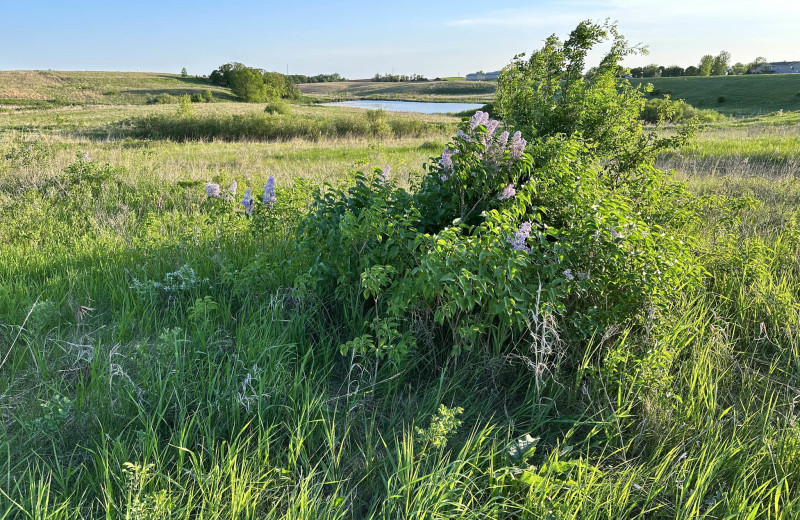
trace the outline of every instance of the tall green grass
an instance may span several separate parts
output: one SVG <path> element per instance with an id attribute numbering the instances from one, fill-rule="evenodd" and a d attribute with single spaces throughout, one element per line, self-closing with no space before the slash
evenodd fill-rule
<path id="1" fill-rule="evenodd" d="M 162 114 L 156 114 L 141 118 L 132 119 L 122 124 L 122 132 L 139 138 L 183 140 L 216 140 L 234 141 L 241 140 L 270 141 L 300 139 L 316 140 L 335 138 L 376 137 L 422 137 L 430 135 L 443 135 L 449 125 L 438 123 L 427 123 L 415 118 L 390 116 L 380 111 L 368 111 L 363 114 L 329 114 L 317 116 L 303 116 L 274 113 L 235 115 L 215 115 L 184 117 Z"/>
<path id="2" fill-rule="evenodd" d="M 558 344 L 558 363 L 528 367 L 525 344 L 507 358 L 476 350 L 453 359 L 421 347 L 399 372 L 385 365 L 374 378 L 367 359 L 340 355 L 338 347 L 361 325 L 357 304 L 347 317 L 301 283 L 307 264 L 292 235 L 310 194 L 307 186 L 293 184 L 289 174 L 299 162 L 309 179 L 334 181 L 365 152 L 402 162 L 420 162 L 418 144 L 386 142 L 384 151 L 370 150 L 368 143 L 226 143 L 90 142 L 43 136 L 41 154 L 0 160 L 0 484 L 0 518 L 92 518 L 369 518 L 792 519 L 800 516 L 800 425 L 796 403 L 800 386 L 800 234 L 798 185 L 791 175 L 769 179 L 754 158 L 738 173 L 703 175 L 701 151 L 684 159 L 702 165 L 682 172 L 695 193 L 753 197 L 761 203 L 707 209 L 702 225 L 685 231 L 697 240 L 696 254 L 707 271 L 704 286 L 689 294 L 676 289 L 673 306 L 654 329 L 617 329 L 586 344 Z M 238 182 L 257 191 L 278 168 L 278 204 L 272 218 L 256 226 L 218 216 L 205 200 L 203 181 Z M 2 153 L 27 148 L 27 136 L 4 134 Z M 69 172 L 77 153 L 87 149 L 96 168 Z M 454 428 L 442 428 L 442 404 L 462 423 Z M 741 146 L 741 157 L 770 145 L 754 140 Z M 700 142 L 710 156 L 723 157 L 725 146 Z M 706 139 L 736 141 L 742 135 L 721 133 Z M 794 160 L 787 140 L 785 162 Z"/>

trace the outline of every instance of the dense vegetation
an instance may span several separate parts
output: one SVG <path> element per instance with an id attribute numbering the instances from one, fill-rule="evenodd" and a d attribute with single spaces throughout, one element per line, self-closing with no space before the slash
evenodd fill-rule
<path id="1" fill-rule="evenodd" d="M 794 178 L 798 135 L 795 114 L 714 126 L 694 143 L 671 129 L 654 135 L 639 122 L 647 93 L 612 79 L 616 61 L 629 47 L 611 26 L 583 23 L 564 41 L 554 37 L 527 59 L 514 60 L 501 79 L 498 100 L 504 123 L 477 111 L 447 143 L 385 135 L 379 141 L 332 134 L 316 142 L 175 142 L 158 139 L 87 139 L 82 124 L 98 124 L 85 110 L 69 116 L 76 133 L 64 132 L 51 111 L 0 114 L 0 437 L 0 511 L 21 518 L 632 518 L 663 519 L 796 518 L 800 513 L 800 429 L 796 407 L 800 377 L 800 253 L 800 191 Z M 175 107 L 138 107 L 180 125 L 226 110 L 241 115 L 248 104 L 192 104 L 199 115 L 176 113 Z M 612 50 L 590 80 L 573 74 L 592 45 L 610 40 Z M 684 182 L 656 168 L 658 162 L 696 169 Z M 708 165 L 725 157 L 741 168 L 703 175 Z M 561 82 L 527 81 L 543 73 Z"/>
<path id="2" fill-rule="evenodd" d="M 230 88 L 234 95 L 248 102 L 261 102 L 278 99 L 295 99 L 299 98 L 299 92 L 290 78 L 280 73 L 249 67 L 237 62 L 233 62 L 222 65 L 210 73 L 209 80 L 214 85 Z"/>

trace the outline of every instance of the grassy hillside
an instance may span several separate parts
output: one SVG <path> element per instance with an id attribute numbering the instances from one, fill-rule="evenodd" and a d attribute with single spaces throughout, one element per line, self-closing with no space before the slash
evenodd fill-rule
<path id="1" fill-rule="evenodd" d="M 463 81 L 443 81 L 391 83 L 356 81 L 304 84 L 298 86 L 302 93 L 314 97 L 327 100 L 333 100 L 363 98 L 380 99 L 396 99 L 426 101 L 465 101 L 488 102 L 493 100 L 496 87 L 496 82 L 469 82 Z"/>
<path id="2" fill-rule="evenodd" d="M 180 95 L 198 93 L 211 90 L 214 96 L 221 100 L 233 100 L 230 90 L 212 85 L 205 79 L 162 73 L 117 72 L 94 71 L 0 71 L 0 108 L 39 107 L 48 107 L 75 104 L 144 104 L 150 102 L 152 98 L 160 94 Z"/>
<path id="3" fill-rule="evenodd" d="M 782 110 L 787 111 L 800 110 L 800 75 L 758 75 L 668 78 L 654 78 L 631 80 L 635 84 L 653 83 L 655 96 L 667 93 L 674 99 L 681 99 L 698 108 L 710 108 L 731 116 L 755 115 Z"/>

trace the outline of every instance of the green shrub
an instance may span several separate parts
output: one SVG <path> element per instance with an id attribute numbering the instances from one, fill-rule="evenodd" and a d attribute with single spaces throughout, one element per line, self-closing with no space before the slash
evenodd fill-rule
<path id="1" fill-rule="evenodd" d="M 682 100 L 673 100 L 667 99 L 653 99 L 647 101 L 640 115 L 641 120 L 651 123 L 671 122 L 680 124 L 694 121 L 702 123 L 722 121 L 726 119 L 724 115 L 714 110 L 706 109 L 704 110 L 695 108 Z"/>
<path id="2" fill-rule="evenodd" d="M 195 93 L 191 95 L 191 102 L 195 103 L 199 103 L 204 102 L 204 98 L 202 94 L 200 93 Z"/>
<path id="3" fill-rule="evenodd" d="M 178 113 L 180 117 L 185 118 L 190 117 L 194 115 L 194 108 L 191 104 L 192 102 L 191 98 L 187 93 L 179 98 L 179 102 Z"/>
<path id="4" fill-rule="evenodd" d="M 543 48 L 532 53 L 527 60 L 522 54 L 502 70 L 498 83 L 496 105 L 504 120 L 530 138 L 543 138 L 560 134 L 580 137 L 593 144 L 591 153 L 613 163 L 613 168 L 623 171 L 632 171 L 644 163 L 652 164 L 659 152 L 685 142 L 691 133 L 691 129 L 683 129 L 674 137 L 662 137 L 653 130 L 644 130 L 638 118 L 645 104 L 645 89 L 634 88 L 628 81 L 618 77 L 622 59 L 638 52 L 638 48 L 629 46 L 627 40 L 618 33 L 614 25 L 602 25 L 584 21 L 563 41 L 553 35 L 547 39 Z M 610 48 L 589 77 L 584 74 L 586 56 L 595 44 L 610 42 Z"/>
<path id="5" fill-rule="evenodd" d="M 214 102 L 214 99 L 213 94 L 211 90 L 205 90 L 203 94 L 203 100 L 208 103 Z"/>
<path id="6" fill-rule="evenodd" d="M 264 110 L 265 113 L 270 114 L 276 114 L 285 115 L 290 113 L 289 104 L 281 100 L 274 100 L 267 104 Z"/>
<path id="7" fill-rule="evenodd" d="M 175 104 L 179 102 L 178 98 L 169 94 L 163 93 L 152 98 L 150 102 L 152 104 Z"/>
<path id="8" fill-rule="evenodd" d="M 722 104 L 726 102 L 727 101 L 727 97 L 723 95 L 719 96 L 718 96 L 717 100 L 718 104 Z"/>
<path id="9" fill-rule="evenodd" d="M 425 137 L 433 134 L 440 135 L 447 127 L 439 123 L 426 123 L 417 119 L 405 117 L 371 119 L 365 114 L 347 114 L 308 116 L 287 116 L 279 114 L 251 113 L 237 116 L 212 114 L 189 117 L 177 117 L 173 114 L 155 114 L 126 120 L 119 130 L 122 135 L 151 139 L 196 140 L 210 140 L 215 139 L 231 141 L 244 140 L 255 140 L 272 141 L 298 138 L 312 140 L 342 137 L 373 137 L 378 135 L 399 137 Z"/>
<path id="10" fill-rule="evenodd" d="M 303 226 L 305 244 L 316 254 L 312 272 L 324 294 L 336 295 L 336 301 L 353 302 L 359 294 L 368 299 L 364 332 L 344 347 L 398 360 L 419 338 L 398 324 L 410 322 L 412 316 L 429 316 L 449 342 L 451 353 L 480 346 L 503 352 L 531 333 L 542 341 L 542 350 L 552 353 L 559 339 L 585 340 L 615 324 L 641 324 L 669 305 L 671 291 L 677 286 L 698 284 L 699 269 L 689 251 L 687 239 L 676 232 L 675 225 L 693 218 L 689 195 L 682 186 L 671 182 L 662 172 L 646 166 L 637 169 L 635 180 L 620 184 L 618 175 L 605 169 L 587 144 L 577 138 L 553 137 L 536 142 L 524 153 L 525 139 L 498 131 L 498 123 L 479 111 L 429 170 L 414 195 L 396 187 L 381 169 L 370 175 L 356 174 L 352 185 L 319 193 Z"/>

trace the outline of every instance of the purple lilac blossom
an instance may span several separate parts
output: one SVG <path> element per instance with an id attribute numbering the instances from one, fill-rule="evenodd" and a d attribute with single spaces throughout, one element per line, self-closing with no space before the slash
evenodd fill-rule
<path id="1" fill-rule="evenodd" d="M 387 182 L 388 182 L 391 171 L 391 169 L 390 165 L 387 165 L 381 170 L 380 181 L 383 185 Z"/>
<path id="2" fill-rule="evenodd" d="M 221 192 L 219 184 L 213 183 L 206 183 L 205 186 L 207 197 L 212 197 L 216 198 L 220 197 Z"/>
<path id="3" fill-rule="evenodd" d="M 442 168 L 447 172 L 452 172 L 453 170 L 452 155 L 449 149 L 446 147 L 442 154 L 439 162 Z"/>
<path id="4" fill-rule="evenodd" d="M 238 185 L 237 181 L 234 180 L 230 186 L 228 187 L 225 199 L 227 201 L 233 201 L 237 192 Z"/>
<path id="5" fill-rule="evenodd" d="M 499 148 L 505 148 L 508 142 L 509 135 L 509 131 L 503 131 L 499 136 L 496 143 Z"/>
<path id="6" fill-rule="evenodd" d="M 249 187 L 245 192 L 244 196 L 241 202 L 245 209 L 247 215 L 252 215 L 254 207 L 254 202 L 252 196 L 252 192 Z"/>
<path id="7" fill-rule="evenodd" d="M 463 140 L 468 142 L 472 140 L 471 139 L 469 135 L 467 134 L 462 130 L 458 130 L 457 134 L 457 138 L 459 138 Z"/>
<path id="8" fill-rule="evenodd" d="M 563 273 L 566 278 L 571 281 L 574 280 L 574 276 L 572 273 L 571 269 L 567 268 Z"/>
<path id="9" fill-rule="evenodd" d="M 516 195 L 516 191 L 513 183 L 508 183 L 503 189 L 497 197 L 497 199 L 503 201 L 511 198 Z"/>
<path id="10" fill-rule="evenodd" d="M 489 120 L 486 125 L 487 133 L 488 136 L 492 136 L 497 129 L 499 125 L 499 121 L 495 120 Z"/>
<path id="11" fill-rule="evenodd" d="M 273 208 L 276 201 L 275 179 L 274 176 L 270 176 L 265 186 L 263 195 L 262 202 L 267 205 L 269 209 Z"/>
<path id="12" fill-rule="evenodd" d="M 472 117 L 470 121 L 470 130 L 474 130 L 477 126 L 485 126 L 489 121 L 489 117 L 488 113 L 481 111 L 477 111 Z"/>
<path id="13" fill-rule="evenodd" d="M 525 139 L 521 137 L 521 132 L 518 131 L 513 134 L 511 145 L 511 156 L 513 160 L 519 160 L 524 152 L 526 147 L 527 143 Z"/>
<path id="14" fill-rule="evenodd" d="M 532 228 L 532 224 L 529 222 L 524 222 L 516 232 L 514 237 L 508 237 L 507 242 L 512 245 L 513 249 L 518 251 L 523 250 L 530 254 L 530 248 L 525 244 L 530 235 Z"/>

